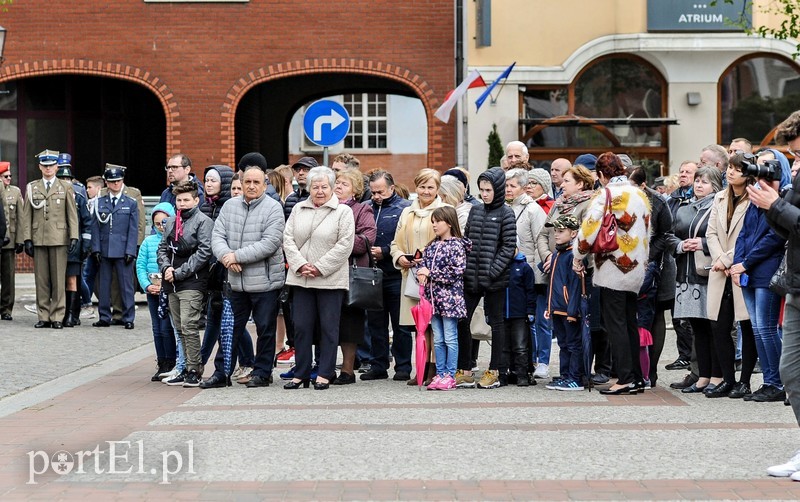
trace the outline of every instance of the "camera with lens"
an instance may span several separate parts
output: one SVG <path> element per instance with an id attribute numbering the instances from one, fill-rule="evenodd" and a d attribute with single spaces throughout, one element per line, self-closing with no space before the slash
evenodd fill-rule
<path id="1" fill-rule="evenodd" d="M 742 171 L 743 175 L 765 180 L 769 182 L 781 179 L 781 168 L 779 160 L 767 160 L 763 161 L 763 164 L 758 164 L 755 157 L 751 155 L 750 158 L 745 157 L 742 161 Z"/>

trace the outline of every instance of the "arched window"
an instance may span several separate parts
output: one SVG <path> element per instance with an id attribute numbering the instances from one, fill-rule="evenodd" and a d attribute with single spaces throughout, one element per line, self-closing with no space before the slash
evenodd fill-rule
<path id="1" fill-rule="evenodd" d="M 800 108 L 800 71 L 794 62 L 778 56 L 763 54 L 756 54 L 739 59 L 726 69 L 719 81 L 720 121 L 719 140 L 720 144 L 727 144 L 734 138 L 745 137 L 755 145 L 772 143 L 772 130 L 790 114 Z"/>
<path id="2" fill-rule="evenodd" d="M 563 155 L 573 159 L 584 152 L 598 154 L 608 151 L 628 154 L 637 162 L 647 166 L 652 176 L 657 176 L 661 165 L 667 161 L 667 125 L 676 122 L 667 118 L 667 83 L 656 68 L 642 58 L 627 54 L 617 54 L 597 59 L 585 67 L 568 86 L 528 86 L 521 92 L 520 99 L 520 139 L 528 145 L 533 160 L 547 161 Z"/>

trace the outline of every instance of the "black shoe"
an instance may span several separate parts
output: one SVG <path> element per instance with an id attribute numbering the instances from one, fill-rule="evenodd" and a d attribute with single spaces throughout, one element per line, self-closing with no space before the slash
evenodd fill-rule
<path id="1" fill-rule="evenodd" d="M 91 324 L 94 327 L 109 327 L 111 324 L 107 321 L 103 320 L 99 320 Z"/>
<path id="2" fill-rule="evenodd" d="M 155 373 L 151 378 L 151 382 L 160 382 L 159 374 L 160 374 L 165 371 L 166 365 L 166 359 L 160 358 L 158 359 L 157 360 L 157 369 Z"/>
<path id="3" fill-rule="evenodd" d="M 664 369 L 671 370 L 680 370 L 689 368 L 691 362 L 678 358 L 672 363 L 666 365 Z"/>
<path id="4" fill-rule="evenodd" d="M 599 374 L 596 374 L 592 375 L 591 380 L 592 384 L 597 385 L 601 385 L 605 384 L 609 382 L 609 378 L 607 375 L 601 374 L 597 373 Z"/>
<path id="5" fill-rule="evenodd" d="M 171 386 L 182 386 L 187 376 L 188 375 L 186 371 L 183 371 L 182 373 L 171 379 L 167 381 L 166 380 L 166 385 Z"/>
<path id="6" fill-rule="evenodd" d="M 611 388 L 605 389 L 600 389 L 599 392 L 604 395 L 620 395 L 637 394 L 638 391 L 634 383 L 625 385 L 615 390 L 611 390 Z"/>
<path id="7" fill-rule="evenodd" d="M 306 389 L 310 386 L 310 379 L 307 379 L 294 382 L 294 380 L 290 381 L 284 385 L 284 389 L 288 390 L 292 390 L 299 389 L 301 386 Z"/>
<path id="8" fill-rule="evenodd" d="M 687 388 L 691 386 L 698 381 L 698 377 L 691 373 L 689 373 L 682 380 L 678 382 L 674 382 L 670 384 L 670 388 L 681 390 Z"/>
<path id="9" fill-rule="evenodd" d="M 690 393 L 704 393 L 708 385 L 702 387 L 698 387 L 696 380 L 695 382 L 688 386 L 681 389 L 681 392 L 689 394 Z"/>
<path id="10" fill-rule="evenodd" d="M 350 374 L 343 372 L 341 372 L 338 378 L 333 381 L 333 385 L 345 385 L 352 384 L 356 383 L 356 379 L 354 374 Z"/>
<path id="11" fill-rule="evenodd" d="M 330 383 L 321 383 L 315 380 L 313 386 L 315 390 L 326 390 L 330 387 Z"/>
<path id="12" fill-rule="evenodd" d="M 734 384 L 727 382 L 723 382 L 710 391 L 705 393 L 706 397 L 711 398 L 727 397 L 734 388 Z"/>
<path id="13" fill-rule="evenodd" d="M 269 378 L 258 375 L 252 375 L 250 380 L 244 385 L 249 388 L 264 387 L 268 387 L 270 384 Z"/>
<path id="14" fill-rule="evenodd" d="M 49 328 L 51 327 L 51 323 L 48 321 L 38 321 L 34 326 L 34 328 Z"/>
<path id="15" fill-rule="evenodd" d="M 752 400 L 756 402 L 781 402 L 786 399 L 786 395 L 785 391 L 771 385 L 769 385 L 764 391 L 753 398 Z"/>
<path id="16" fill-rule="evenodd" d="M 388 372 L 379 370 L 376 368 L 371 368 L 368 372 L 361 374 L 359 378 L 363 381 L 388 379 Z"/>
<path id="17" fill-rule="evenodd" d="M 756 396 L 762 393 L 766 390 L 768 386 L 764 384 L 762 384 L 758 389 L 754 391 L 750 394 L 744 396 L 743 399 L 745 401 L 753 401 Z"/>
<path id="18" fill-rule="evenodd" d="M 125 322 L 124 325 L 124 329 L 129 330 L 135 329 L 134 328 L 134 322 Z"/>
<path id="19" fill-rule="evenodd" d="M 518 376 L 516 385 L 519 387 L 526 387 L 530 386 L 530 382 L 527 376 L 528 375 L 524 376 Z"/>
<path id="20" fill-rule="evenodd" d="M 222 388 L 227 387 L 232 385 L 230 378 L 221 376 L 215 373 L 210 377 L 202 381 L 198 386 L 203 389 L 218 388 Z"/>
<path id="21" fill-rule="evenodd" d="M 743 398 L 747 395 L 751 394 L 751 390 L 748 384 L 741 382 L 737 382 L 734 386 L 732 391 L 729 393 L 728 397 L 734 399 L 739 399 Z"/>
<path id="22" fill-rule="evenodd" d="M 5 313 L 0 315 L 0 320 L 11 321 L 13 320 L 11 314 L 10 314 Z"/>
<path id="23" fill-rule="evenodd" d="M 124 326 L 125 323 L 122 320 L 118 319 L 112 319 L 110 323 L 111 326 Z"/>
<path id="24" fill-rule="evenodd" d="M 395 372 L 395 373 L 392 379 L 394 381 L 406 381 L 410 380 L 410 374 L 411 373 L 399 371 L 401 372 Z"/>
<path id="25" fill-rule="evenodd" d="M 51 328 L 54 329 L 62 329 L 63 327 L 62 323 L 57 321 L 55 321 L 51 323 Z"/>
<path id="26" fill-rule="evenodd" d="M 192 370 L 186 376 L 183 383 L 183 387 L 199 387 L 201 383 L 200 380 L 200 375 L 196 371 Z"/>

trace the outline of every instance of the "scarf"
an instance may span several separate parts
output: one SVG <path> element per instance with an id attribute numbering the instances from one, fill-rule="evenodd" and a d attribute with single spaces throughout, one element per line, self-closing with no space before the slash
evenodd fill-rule
<path id="1" fill-rule="evenodd" d="M 556 209 L 560 215 L 571 214 L 577 205 L 590 199 L 595 192 L 591 190 L 584 190 L 566 197 L 562 196 L 556 201 L 555 206 Z"/>
<path id="2" fill-rule="evenodd" d="M 178 242 L 181 238 L 183 234 L 183 226 L 182 211 L 180 210 L 176 211 L 175 229 L 175 241 Z"/>

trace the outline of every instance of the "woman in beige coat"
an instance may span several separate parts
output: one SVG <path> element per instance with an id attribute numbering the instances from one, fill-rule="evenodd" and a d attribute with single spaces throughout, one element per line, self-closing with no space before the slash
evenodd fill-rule
<path id="1" fill-rule="evenodd" d="M 419 303 L 419 299 L 410 297 L 405 294 L 408 281 L 416 281 L 415 274 L 408 273 L 412 268 L 416 268 L 421 262 L 422 253 L 435 235 L 432 228 L 431 215 L 435 209 L 446 205 L 441 200 L 438 195 L 440 187 L 440 174 L 435 170 L 426 168 L 421 170 L 414 179 L 415 188 L 417 196 L 410 207 L 405 208 L 401 214 L 394 240 L 391 245 L 391 255 L 394 266 L 402 271 L 400 315 L 400 325 L 409 326 L 414 330 L 414 322 L 410 309 Z M 432 348 L 432 340 L 428 339 L 429 356 Z M 410 385 L 416 385 L 416 378 L 410 378 Z M 416 254 L 419 258 L 413 259 Z"/>
<path id="2" fill-rule="evenodd" d="M 711 321 L 714 350 L 717 355 L 723 375 L 723 381 L 717 384 L 713 379 L 704 392 L 707 397 L 727 397 L 736 383 L 735 372 L 735 348 L 731 333 L 734 321 L 746 321 L 749 317 L 740 287 L 733 282 L 730 276 L 730 268 L 733 264 L 735 244 L 742 227 L 745 213 L 750 202 L 745 187 L 754 180 L 742 174 L 742 154 L 736 154 L 730 160 L 726 175 L 728 186 L 716 194 L 711 209 L 706 233 L 707 243 L 712 260 L 712 267 L 709 273 L 707 303 L 707 315 Z"/>
<path id="3" fill-rule="evenodd" d="M 293 380 L 285 385 L 285 389 L 297 389 L 302 385 L 308 388 L 313 358 L 312 346 L 315 329 L 319 325 L 320 335 L 319 373 L 313 387 L 318 390 L 328 389 L 330 380 L 335 379 L 335 366 L 339 340 L 339 324 L 344 296 L 349 287 L 349 273 L 348 260 L 353 248 L 355 228 L 353 213 L 348 205 L 342 204 L 333 195 L 335 175 L 331 169 L 322 166 L 311 169 L 307 176 L 307 184 L 310 194 L 308 199 L 297 204 L 286 223 L 283 246 L 289 269 L 285 284 L 293 286 L 293 318 L 295 329 L 296 366 Z"/>

